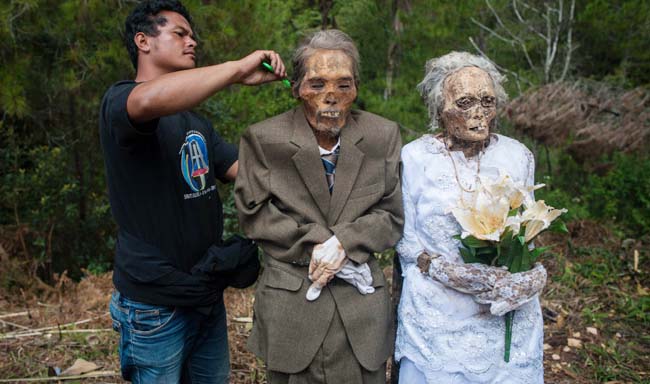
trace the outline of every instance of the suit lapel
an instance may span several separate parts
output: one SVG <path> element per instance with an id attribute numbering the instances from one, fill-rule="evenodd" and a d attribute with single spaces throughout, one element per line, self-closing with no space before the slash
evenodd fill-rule
<path id="1" fill-rule="evenodd" d="M 340 154 L 337 162 L 333 193 L 332 193 L 329 212 L 327 216 L 329 225 L 333 225 L 339 217 L 356 180 L 364 158 L 364 153 L 355 145 L 364 138 L 360 128 L 351 114 L 346 125 L 341 131 L 341 145 Z"/>
<path id="2" fill-rule="evenodd" d="M 319 153 L 317 141 L 307 121 L 302 107 L 295 108 L 293 119 L 293 134 L 291 142 L 300 149 L 291 157 L 305 185 L 314 199 L 324 217 L 327 217 L 330 206 L 330 196 L 324 169 Z"/>

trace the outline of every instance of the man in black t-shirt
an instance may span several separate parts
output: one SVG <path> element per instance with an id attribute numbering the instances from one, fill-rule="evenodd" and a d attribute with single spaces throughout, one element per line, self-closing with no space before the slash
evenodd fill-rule
<path id="1" fill-rule="evenodd" d="M 281 79 L 286 76 L 283 62 L 274 51 L 257 51 L 237 61 L 195 68 L 195 43 L 190 15 L 177 0 L 158 0 L 139 3 L 126 20 L 125 42 L 136 71 L 135 81 L 120 81 L 109 88 L 102 101 L 100 113 L 100 137 L 105 159 L 106 174 L 112 213 L 119 227 L 113 279 L 116 288 L 110 306 L 114 328 L 120 332 L 120 355 L 123 378 L 139 383 L 162 382 L 227 383 L 229 370 L 226 324 L 222 293 L 228 283 L 226 275 L 203 273 L 213 271 L 210 260 L 223 260 L 221 250 L 240 252 L 234 245 L 222 243 L 223 217 L 216 181 L 229 182 L 237 176 L 238 166 L 236 148 L 222 140 L 207 120 L 191 110 L 216 92 L 233 83 L 254 85 Z M 261 66 L 263 61 L 269 62 L 276 71 L 267 73 Z"/>

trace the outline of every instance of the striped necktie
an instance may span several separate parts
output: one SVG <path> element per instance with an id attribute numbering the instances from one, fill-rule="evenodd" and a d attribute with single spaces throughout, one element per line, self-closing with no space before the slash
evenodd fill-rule
<path id="1" fill-rule="evenodd" d="M 325 154 L 321 155 L 322 162 L 325 169 L 326 177 L 330 194 L 332 193 L 334 185 L 336 166 L 337 160 L 339 155 L 339 151 L 340 147 L 337 147 L 335 151 L 329 154 Z"/>

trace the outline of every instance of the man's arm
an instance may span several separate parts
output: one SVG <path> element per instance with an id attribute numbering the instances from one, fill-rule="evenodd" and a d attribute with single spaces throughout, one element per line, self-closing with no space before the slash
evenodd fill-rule
<path id="1" fill-rule="evenodd" d="M 231 182 L 235 181 L 238 171 L 238 150 L 236 146 L 225 141 L 218 133 L 207 119 L 205 119 L 206 123 L 210 126 L 211 134 L 210 139 L 214 154 L 212 158 L 216 178 L 223 183 Z"/>
<path id="2" fill-rule="evenodd" d="M 270 171 L 262 149 L 257 139 L 250 129 L 242 137 L 239 149 L 240 153 L 239 160 L 241 164 L 235 186 L 235 201 L 238 211 L 240 226 L 247 237 L 255 240 L 268 255 L 283 262 L 298 262 L 306 264 L 314 246 L 323 242 L 332 236 L 332 232 L 325 227 L 315 223 L 299 224 L 294 219 L 280 211 L 271 201 L 269 176 Z"/>
<path id="3" fill-rule="evenodd" d="M 227 170 L 224 176 L 226 180 L 231 181 L 235 181 L 238 173 L 238 166 L 239 162 L 235 161 L 231 167 Z"/>
<path id="4" fill-rule="evenodd" d="M 382 251 L 395 245 L 401 236 L 404 219 L 403 213 L 400 176 L 400 162 L 401 140 L 397 127 L 392 133 L 388 146 L 385 180 L 385 190 L 384 195 L 378 203 L 364 215 L 351 222 L 337 224 L 331 228 L 343 247 L 348 258 L 359 264 L 367 262 L 369 254 Z"/>
<path id="5" fill-rule="evenodd" d="M 279 55 L 273 51 L 256 51 L 251 54 L 237 61 L 227 62 L 220 64 L 169 73 L 142 83 L 135 87 L 127 99 L 127 111 L 131 120 L 136 123 L 141 123 L 153 120 L 157 118 L 193 108 L 218 91 L 232 84 L 237 83 L 248 85 L 256 85 L 284 78 L 286 74 L 284 65 Z M 262 61 L 269 61 L 275 70 L 274 74 L 260 68 Z"/>

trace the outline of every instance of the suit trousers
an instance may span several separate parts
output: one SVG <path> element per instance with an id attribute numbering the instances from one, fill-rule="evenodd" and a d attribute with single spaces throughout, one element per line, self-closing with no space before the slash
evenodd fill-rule
<path id="1" fill-rule="evenodd" d="M 386 384 L 386 365 L 375 371 L 369 371 L 363 368 L 356 359 L 346 335 L 345 329 L 337 309 L 336 309 L 328 331 L 323 342 L 311 363 L 304 371 L 293 374 L 267 370 L 267 378 L 268 384 Z"/>

